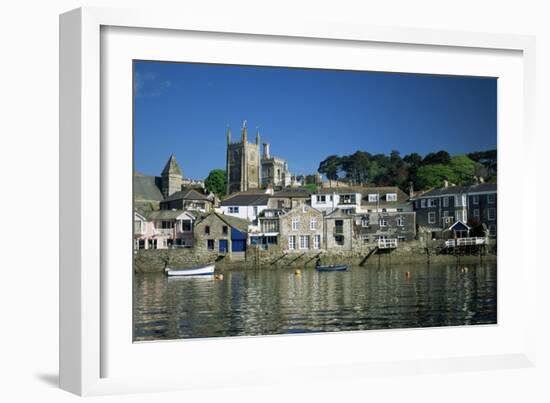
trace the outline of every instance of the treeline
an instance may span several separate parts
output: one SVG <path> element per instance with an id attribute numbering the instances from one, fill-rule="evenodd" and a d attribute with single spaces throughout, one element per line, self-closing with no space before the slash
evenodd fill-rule
<path id="1" fill-rule="evenodd" d="M 411 182 L 416 190 L 422 190 L 443 185 L 445 180 L 457 185 L 471 184 L 480 177 L 486 181 L 495 182 L 497 169 L 497 154 L 496 150 L 483 151 L 460 155 L 451 156 L 447 151 L 442 150 L 434 153 L 430 153 L 423 157 L 416 153 L 412 153 L 401 157 L 399 151 L 393 150 L 389 155 L 381 154 L 372 154 L 362 151 L 357 151 L 353 154 L 343 156 L 331 155 L 319 164 L 318 172 L 325 175 L 328 179 L 348 182 L 352 185 L 357 184 L 373 184 L 377 186 L 398 186 L 406 191 Z"/>

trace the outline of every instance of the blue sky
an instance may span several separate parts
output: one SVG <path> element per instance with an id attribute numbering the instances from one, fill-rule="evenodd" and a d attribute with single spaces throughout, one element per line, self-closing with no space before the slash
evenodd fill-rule
<path id="1" fill-rule="evenodd" d="M 234 140 L 239 138 L 243 119 L 248 121 L 249 141 L 254 141 L 257 126 L 263 141 L 270 142 L 270 154 L 287 159 L 292 174 L 306 174 L 316 172 L 320 162 L 331 154 L 346 155 L 359 150 L 387 154 L 395 148 L 403 156 L 414 151 L 422 155 L 443 149 L 449 151 L 452 155 L 496 148 L 497 134 L 496 104 L 497 79 L 488 78 L 282 68 L 137 61 L 134 65 L 134 140 L 135 170 L 150 175 L 159 175 L 171 153 L 175 153 L 186 178 L 204 179 L 213 168 L 225 168 L 226 130 L 229 125 Z"/>

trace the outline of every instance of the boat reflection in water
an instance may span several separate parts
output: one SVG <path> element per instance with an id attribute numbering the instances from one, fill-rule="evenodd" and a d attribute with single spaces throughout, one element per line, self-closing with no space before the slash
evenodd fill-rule
<path id="1" fill-rule="evenodd" d="M 494 263 L 467 266 L 441 265 L 393 265 L 389 267 L 350 267 L 347 271 L 319 272 L 314 268 L 300 268 L 300 275 L 296 275 L 296 268 L 287 268 L 225 271 L 223 281 L 213 281 L 214 276 L 184 277 L 169 278 L 163 274 L 135 274 L 134 279 L 134 321 L 135 341 L 228 336 L 280 334 L 337 331 L 484 324 L 496 323 L 497 312 L 496 299 L 497 269 Z"/>

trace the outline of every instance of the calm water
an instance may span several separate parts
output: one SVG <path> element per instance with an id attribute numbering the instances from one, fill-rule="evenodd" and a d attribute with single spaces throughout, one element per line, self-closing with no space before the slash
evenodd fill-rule
<path id="1" fill-rule="evenodd" d="M 496 264 L 469 265 L 465 268 L 452 265 L 393 265 L 389 267 L 354 267 L 346 272 L 316 272 L 314 268 L 301 269 L 301 276 L 296 276 L 293 269 L 228 270 L 221 281 L 208 278 L 168 278 L 163 274 L 137 274 L 134 278 L 134 311 L 135 341 L 143 340 L 315 332 L 458 325 L 488 324 L 496 323 Z M 411 272 L 411 277 L 407 279 L 406 272 Z"/>

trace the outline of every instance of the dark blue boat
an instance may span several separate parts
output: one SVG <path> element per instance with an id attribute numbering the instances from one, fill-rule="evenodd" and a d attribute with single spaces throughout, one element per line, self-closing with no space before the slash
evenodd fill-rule
<path id="1" fill-rule="evenodd" d="M 344 264 L 340 265 L 327 265 L 321 266 L 323 265 L 318 265 L 316 266 L 316 270 L 321 272 L 334 271 L 345 271 L 348 269 L 348 265 Z"/>

